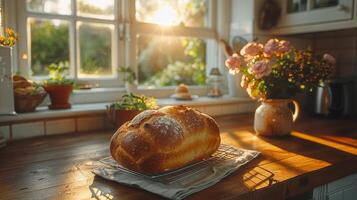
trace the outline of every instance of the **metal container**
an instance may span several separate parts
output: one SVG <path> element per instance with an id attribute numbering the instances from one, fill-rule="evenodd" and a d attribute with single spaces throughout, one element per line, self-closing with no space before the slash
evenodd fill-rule
<path id="1" fill-rule="evenodd" d="M 353 107 L 354 99 L 353 94 L 355 86 L 355 83 L 353 79 L 343 79 L 341 78 L 339 79 L 330 80 L 325 82 L 320 86 L 313 90 L 308 96 L 308 108 L 309 112 L 315 115 L 319 115 L 334 118 L 350 116 L 353 112 Z"/>

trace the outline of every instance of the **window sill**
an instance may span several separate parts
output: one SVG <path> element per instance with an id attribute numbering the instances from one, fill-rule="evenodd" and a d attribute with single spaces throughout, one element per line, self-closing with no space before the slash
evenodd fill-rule
<path id="1" fill-rule="evenodd" d="M 254 110 L 256 103 L 250 99 L 234 97 L 225 96 L 218 98 L 201 97 L 188 101 L 181 101 L 173 99 L 167 98 L 158 99 L 158 103 L 160 107 L 170 105 L 185 105 L 189 106 L 194 107 L 206 113 L 214 116 L 216 115 L 220 115 L 238 113 L 249 112 Z M 34 121 L 47 119 L 64 118 L 87 115 L 104 114 L 106 109 L 106 105 L 108 105 L 111 103 L 105 103 L 74 104 L 71 109 L 61 110 L 50 110 L 46 107 L 39 107 L 35 112 L 29 113 L 23 113 L 11 116 L 0 116 L 0 125 L 5 124 L 20 123 L 26 121 Z M 225 110 L 223 106 L 224 105 L 228 106 Z"/>
<path id="2" fill-rule="evenodd" d="M 75 104 L 86 104 L 91 103 L 110 102 L 114 101 L 126 93 L 125 88 L 121 87 L 116 88 L 94 88 L 86 90 L 75 90 L 71 96 L 71 101 Z M 174 93 L 176 86 L 171 86 L 159 88 L 154 88 L 139 86 L 138 89 L 138 93 L 143 95 L 150 96 L 161 99 L 168 98 Z M 202 96 L 206 95 L 207 91 L 206 86 L 189 86 L 189 91 L 190 89 L 191 94 L 195 95 Z M 49 103 L 48 99 L 41 105 L 45 105 Z"/>

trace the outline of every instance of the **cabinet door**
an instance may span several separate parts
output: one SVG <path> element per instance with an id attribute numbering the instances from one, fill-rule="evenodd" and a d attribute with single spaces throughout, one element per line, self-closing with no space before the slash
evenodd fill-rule
<path id="1" fill-rule="evenodd" d="M 352 185 L 352 186 L 344 190 L 343 194 L 344 200 L 353 200 L 357 199 L 357 183 L 356 185 Z"/>
<path id="2" fill-rule="evenodd" d="M 353 15 L 353 0 L 280 0 L 280 4 L 282 9 L 282 15 L 278 25 L 278 27 L 283 27 L 305 25 L 323 23 L 330 22 L 348 20 L 352 19 Z"/>
<path id="3" fill-rule="evenodd" d="M 326 199 L 329 200 L 344 200 L 343 197 L 343 191 L 339 191 L 341 192 L 337 192 L 333 194 L 329 195 L 328 195 Z"/>

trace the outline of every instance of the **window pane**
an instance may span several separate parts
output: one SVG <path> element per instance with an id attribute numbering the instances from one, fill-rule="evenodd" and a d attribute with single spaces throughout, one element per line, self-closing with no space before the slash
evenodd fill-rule
<path id="1" fill-rule="evenodd" d="M 49 13 L 58 14 L 62 14 L 67 15 L 71 14 L 71 0 L 27 0 L 27 9 L 28 11 L 37 12 Z"/>
<path id="2" fill-rule="evenodd" d="M 164 36 L 140 35 L 138 38 L 138 54 L 139 76 L 139 83 L 148 86 L 167 86 L 176 85 L 183 83 L 190 85 L 204 85 L 206 78 L 206 44 L 205 40 L 194 38 L 174 37 Z"/>
<path id="3" fill-rule="evenodd" d="M 79 35 L 80 61 L 79 78 L 92 78 L 111 75 L 113 74 L 112 63 L 112 33 L 114 28 L 113 25 L 109 25 L 90 23 L 79 23 L 79 27 L 78 29 Z"/>
<path id="4" fill-rule="evenodd" d="M 288 9 L 287 7 L 288 13 L 300 12 L 308 10 L 307 9 L 307 0 L 288 0 L 288 5 L 287 3 Z"/>
<path id="5" fill-rule="evenodd" d="M 339 0 L 316 0 L 312 1 L 314 2 L 314 8 L 321 8 L 330 7 L 337 6 L 339 4 Z"/>
<path id="6" fill-rule="evenodd" d="M 114 19 L 114 0 L 77 0 L 77 12 L 79 16 L 108 19 Z"/>
<path id="7" fill-rule="evenodd" d="M 32 75 L 35 76 L 48 75 L 48 71 L 47 66 L 53 63 L 57 63 L 62 62 L 69 63 L 69 25 L 67 21 L 59 20 L 42 20 L 33 18 L 29 18 L 28 23 L 30 24 L 31 36 L 31 65 Z"/>
<path id="8" fill-rule="evenodd" d="M 150 0 L 136 0 L 136 19 L 143 22 L 152 23 L 162 25 L 179 25 L 181 24 L 186 26 L 203 27 L 208 25 L 207 21 L 208 11 L 208 4 L 207 0 Z"/>

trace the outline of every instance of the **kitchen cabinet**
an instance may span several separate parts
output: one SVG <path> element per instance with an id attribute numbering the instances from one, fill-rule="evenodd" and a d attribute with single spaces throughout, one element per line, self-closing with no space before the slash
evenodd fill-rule
<path id="1" fill-rule="evenodd" d="M 315 32 L 353 28 L 357 27 L 357 18 L 356 11 L 357 9 L 356 0 L 276 0 L 281 9 L 281 15 L 277 25 L 269 31 L 265 31 L 261 30 L 256 26 L 257 33 L 267 35 L 287 35 L 291 34 Z M 258 6 L 257 11 L 262 6 L 262 2 L 255 5 Z M 260 15 L 258 11 L 256 15 Z"/>
<path id="2" fill-rule="evenodd" d="M 282 13 L 281 18 L 277 27 L 281 27 L 298 26 L 311 24 L 324 23 L 336 21 L 351 20 L 353 16 L 353 0 L 284 0 L 280 2 Z"/>
<path id="3" fill-rule="evenodd" d="M 348 176 L 338 180 L 331 182 L 327 184 L 314 189 L 313 195 L 313 199 L 316 200 L 355 200 L 357 195 L 357 174 L 353 174 L 353 175 Z"/>

